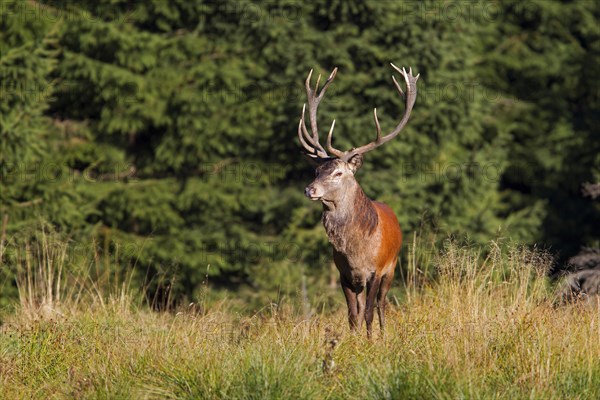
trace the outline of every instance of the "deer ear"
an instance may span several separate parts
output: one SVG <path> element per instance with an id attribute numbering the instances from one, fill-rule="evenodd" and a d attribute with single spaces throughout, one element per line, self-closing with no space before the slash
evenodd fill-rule
<path id="1" fill-rule="evenodd" d="M 348 164 L 352 172 L 355 173 L 362 166 L 363 162 L 363 158 L 362 154 L 355 154 L 348 162 Z"/>

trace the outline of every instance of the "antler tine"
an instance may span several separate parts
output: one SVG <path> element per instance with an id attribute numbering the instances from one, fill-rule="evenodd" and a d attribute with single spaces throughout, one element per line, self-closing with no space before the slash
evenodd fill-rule
<path id="1" fill-rule="evenodd" d="M 406 98 L 405 94 L 400 85 L 397 81 L 395 77 L 395 76 L 392 75 L 392 79 L 397 89 L 401 96 L 402 96 L 403 100 L 407 99 Z"/>
<path id="2" fill-rule="evenodd" d="M 402 96 L 405 102 L 405 110 L 401 120 L 395 128 L 389 133 L 382 137 L 380 125 L 377 117 L 376 108 L 374 111 L 374 116 L 377 132 L 377 136 L 376 140 L 367 144 L 344 153 L 343 160 L 347 161 L 355 155 L 358 154 L 363 154 L 376 148 L 394 138 L 405 126 L 409 118 L 417 96 L 417 88 L 416 83 L 420 75 L 419 73 L 416 77 L 412 75 L 412 69 L 410 66 L 408 73 L 404 68 L 400 69 L 392 63 L 389 64 L 403 76 L 406 84 L 406 94 L 402 89 L 400 85 L 393 75 L 392 78 L 398 91 Z"/>
<path id="3" fill-rule="evenodd" d="M 333 132 L 335 125 L 335 118 L 332 123 L 331 127 L 328 133 L 326 144 L 327 148 L 327 150 L 339 158 L 342 158 L 344 153 L 332 147 L 332 138 Z"/>
<path id="4" fill-rule="evenodd" d="M 306 127 L 305 121 L 305 117 L 306 103 L 304 103 L 301 117 L 302 127 L 301 125 L 303 135 L 304 135 L 305 140 L 306 140 L 314 147 L 320 146 L 320 145 L 317 140 L 316 144 L 314 141 L 314 138 L 310 135 Z"/>
<path id="5" fill-rule="evenodd" d="M 306 151 L 306 152 L 311 153 L 315 152 L 315 149 L 307 144 L 304 138 L 303 137 L 302 130 L 302 126 L 303 122 L 302 119 L 300 119 L 298 129 L 298 135 L 300 142 L 302 146 Z"/>
<path id="6" fill-rule="evenodd" d="M 306 104 L 304 104 L 298 130 L 298 133 L 301 143 L 309 153 L 308 154 L 312 157 L 328 157 L 327 153 L 318 141 L 315 142 L 308 132 L 306 126 L 304 118 L 305 114 Z M 308 141 L 308 143 L 305 142 Z"/>
<path id="7" fill-rule="evenodd" d="M 328 157 L 327 153 L 321 148 L 317 147 L 313 147 L 313 146 L 307 143 L 301 131 L 304 123 L 302 120 L 300 120 L 298 130 L 298 135 L 300 142 L 305 150 L 304 153 L 309 156 L 313 158 L 317 158 L 322 159 Z"/>
<path id="8" fill-rule="evenodd" d="M 377 111 L 375 107 L 374 109 L 374 117 L 377 133 L 376 143 L 377 141 L 378 143 L 381 139 L 381 129 L 379 121 L 378 122 Z"/>
<path id="9" fill-rule="evenodd" d="M 312 89 L 310 87 L 310 83 L 313 71 L 313 69 L 311 69 L 305 81 L 305 86 L 307 93 L 310 92 L 312 93 Z"/>
<path id="10" fill-rule="evenodd" d="M 392 63 L 389 64 L 398 72 L 402 74 L 402 70 L 398 67 Z"/>
<path id="11" fill-rule="evenodd" d="M 326 81 L 322 89 L 320 94 L 318 96 L 318 100 L 320 101 L 324 95 L 329 86 L 335 77 L 337 73 L 338 68 L 336 66 Z M 320 75 L 319 78 L 320 80 Z"/>

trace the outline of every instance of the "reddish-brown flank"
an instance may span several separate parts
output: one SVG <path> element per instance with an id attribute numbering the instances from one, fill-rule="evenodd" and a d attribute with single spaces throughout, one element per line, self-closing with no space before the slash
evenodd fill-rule
<path id="1" fill-rule="evenodd" d="M 379 202 L 373 201 L 373 204 L 377 212 L 382 234 L 380 246 L 376 264 L 377 269 L 376 273 L 379 277 L 383 273 L 388 272 L 384 270 L 391 265 L 395 267 L 397 258 L 402 244 L 402 233 L 396 216 L 393 211 L 388 205 Z"/>

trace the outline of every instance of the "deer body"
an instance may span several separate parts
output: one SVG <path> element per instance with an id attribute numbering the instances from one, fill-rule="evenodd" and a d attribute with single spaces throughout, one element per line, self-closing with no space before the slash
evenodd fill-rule
<path id="1" fill-rule="evenodd" d="M 323 201 L 323 224 L 329 239 L 333 246 L 333 259 L 340 273 L 340 280 L 347 300 L 349 323 L 352 328 L 360 327 L 364 318 L 367 324 L 367 330 L 370 336 L 373 317 L 374 304 L 378 303 L 380 326 L 384 325 L 385 297 L 393 279 L 398 254 L 401 246 L 402 236 L 399 224 L 391 208 L 384 204 L 370 200 L 365 194 L 353 175 L 353 169 L 339 159 L 323 163 L 317 170 L 317 179 L 305 189 L 305 193 L 310 199 Z"/>
<path id="2" fill-rule="evenodd" d="M 320 162 L 316 170 L 316 178 L 305 190 L 305 194 L 309 199 L 323 202 L 323 224 L 329 239 L 333 246 L 333 259 L 340 273 L 340 280 L 347 302 L 349 323 L 352 330 L 361 327 L 362 321 L 366 321 L 368 337 L 371 337 L 374 308 L 377 303 L 380 325 L 382 332 L 385 324 L 385 299 L 391 285 L 398 256 L 402 242 L 402 235 L 398 221 L 391 208 L 385 204 L 371 200 L 367 197 L 354 177 L 355 172 L 362 166 L 363 154 L 388 141 L 398 134 L 406 123 L 416 97 L 416 77 L 393 66 L 405 76 L 407 87 L 406 96 L 394 78 L 396 87 L 406 100 L 406 111 L 401 121 L 393 132 L 382 137 L 376 111 L 374 112 L 378 138 L 373 142 L 346 152 L 339 151 L 331 146 L 331 139 L 335 121 L 332 125 L 327 140 L 327 150 L 337 157 L 333 159 L 320 144 L 317 131 L 316 110 L 321 99 L 327 88 L 335 76 L 337 69 L 333 71 L 319 94 L 317 84 L 315 91 L 310 88 L 310 73 L 306 81 L 311 127 L 314 135 L 309 134 L 304 122 L 304 110 L 299 124 L 298 135 L 307 155 Z"/>

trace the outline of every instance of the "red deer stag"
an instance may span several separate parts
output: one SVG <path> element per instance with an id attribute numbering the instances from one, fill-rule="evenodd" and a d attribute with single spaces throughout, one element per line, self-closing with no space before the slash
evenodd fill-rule
<path id="1" fill-rule="evenodd" d="M 312 135 L 308 132 L 305 122 L 306 103 L 298 127 L 298 135 L 305 154 L 317 161 L 316 178 L 305 190 L 305 195 L 312 200 L 320 200 L 323 205 L 323 223 L 330 242 L 333 246 L 333 259 L 339 271 L 341 283 L 347 302 L 350 328 L 354 330 L 361 327 L 364 317 L 367 328 L 367 335 L 371 338 L 374 307 L 377 302 L 380 327 L 383 335 L 385 320 L 385 299 L 392 282 L 402 241 L 402 235 L 398 221 L 391 208 L 385 204 L 368 199 L 353 175 L 363 163 L 363 154 L 393 139 L 406 125 L 417 96 L 417 81 L 420 75 L 413 76 L 411 71 L 401 70 L 392 64 L 393 68 L 403 75 L 407 87 L 406 95 L 393 75 L 394 84 L 405 102 L 404 115 L 396 127 L 383 137 L 375 108 L 374 115 L 377 136 L 373 142 L 347 151 L 341 151 L 332 147 L 332 135 L 335 124 L 334 120 L 329 131 L 325 148 L 320 144 L 317 123 L 317 108 L 337 72 L 335 68 L 319 93 L 320 75 L 314 89 L 311 88 L 312 69 L 305 82 Z"/>

